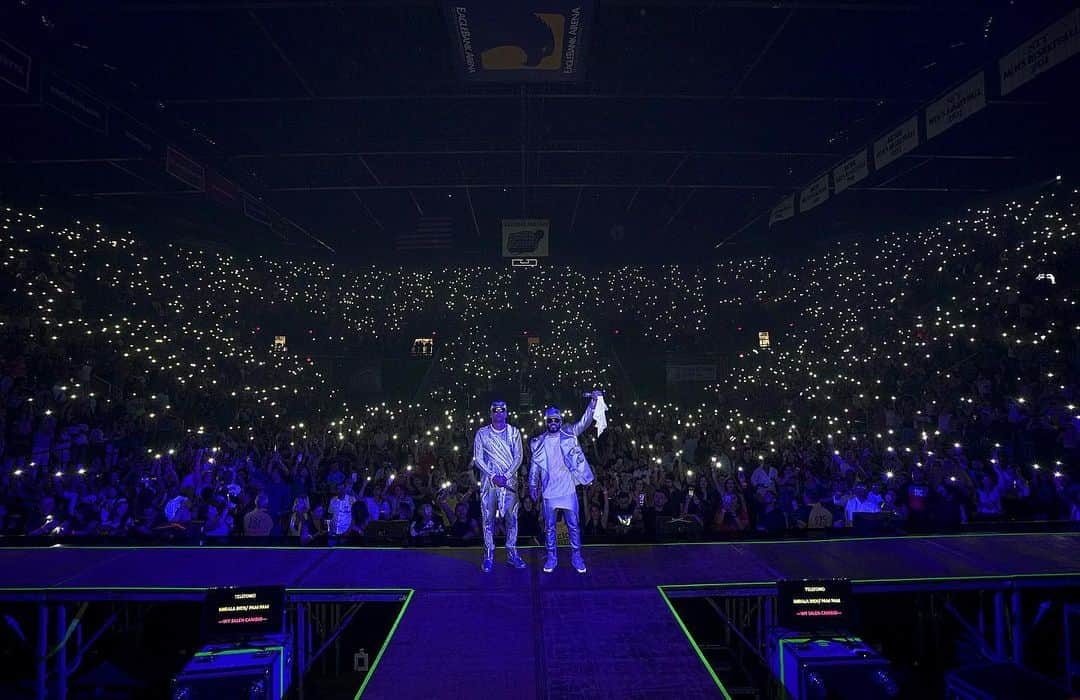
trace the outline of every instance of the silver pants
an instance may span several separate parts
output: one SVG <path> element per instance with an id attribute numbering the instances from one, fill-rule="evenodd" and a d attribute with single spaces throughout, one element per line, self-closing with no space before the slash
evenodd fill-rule
<path id="1" fill-rule="evenodd" d="M 510 557 L 516 556 L 516 544 L 518 528 L 517 516 L 518 512 L 518 498 L 515 492 L 508 488 L 497 487 L 492 484 L 486 484 L 482 490 L 480 499 L 482 518 L 482 526 L 485 549 L 489 557 L 494 551 L 494 525 L 497 512 L 501 512 L 505 520 L 506 530 L 506 546 L 507 552 Z"/>
<path id="2" fill-rule="evenodd" d="M 546 547 L 548 554 L 555 554 L 557 546 L 556 529 L 557 510 L 562 510 L 567 527 L 572 551 L 577 552 L 581 550 L 581 536 L 579 524 L 579 511 L 578 500 L 576 496 L 573 500 L 573 507 L 569 509 L 555 508 L 547 500 L 543 500 L 543 510 L 546 540 Z"/>

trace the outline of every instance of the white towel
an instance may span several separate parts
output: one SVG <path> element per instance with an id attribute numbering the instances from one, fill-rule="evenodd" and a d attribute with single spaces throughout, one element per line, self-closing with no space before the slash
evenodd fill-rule
<path id="1" fill-rule="evenodd" d="M 606 413 L 607 407 L 603 396 L 598 396 L 594 409 L 594 419 L 597 425 L 598 432 L 597 435 L 601 435 L 607 427 Z"/>

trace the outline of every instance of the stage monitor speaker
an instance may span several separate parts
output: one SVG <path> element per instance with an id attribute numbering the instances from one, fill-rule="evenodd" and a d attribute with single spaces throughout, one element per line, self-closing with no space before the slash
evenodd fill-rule
<path id="1" fill-rule="evenodd" d="M 893 513 L 879 512 L 857 512 L 853 514 L 853 529 L 856 534 L 877 534 L 894 533 L 898 531 L 899 521 Z"/>
<path id="2" fill-rule="evenodd" d="M 772 628 L 767 639 L 767 652 L 770 669 L 791 700 L 885 700 L 900 697 L 900 689 L 887 660 L 881 657 L 858 637 L 848 636 L 817 636 L 783 628 Z"/>
<path id="3" fill-rule="evenodd" d="M 661 538 L 684 539 L 695 539 L 701 537 L 703 530 L 702 523 L 695 519 L 666 516 L 658 516 L 656 520 L 656 527 L 657 535 Z"/>
<path id="4" fill-rule="evenodd" d="M 171 700 L 281 700 L 288 692 L 292 676 L 292 651 L 291 638 L 287 635 L 274 635 L 241 645 L 229 644 L 214 644 L 203 647 L 172 680 Z"/>
<path id="5" fill-rule="evenodd" d="M 366 542 L 377 544 L 388 544 L 403 545 L 408 542 L 409 534 L 409 521 L 403 520 L 379 520 L 370 522 L 365 528 L 364 534 Z"/>

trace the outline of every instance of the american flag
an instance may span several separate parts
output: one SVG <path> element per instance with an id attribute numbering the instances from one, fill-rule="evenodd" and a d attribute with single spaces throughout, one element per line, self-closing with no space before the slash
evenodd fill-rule
<path id="1" fill-rule="evenodd" d="M 453 219 L 449 217 L 419 217 L 414 231 L 399 234 L 396 243 L 397 251 L 406 252 L 448 249 L 452 247 L 453 227 Z"/>

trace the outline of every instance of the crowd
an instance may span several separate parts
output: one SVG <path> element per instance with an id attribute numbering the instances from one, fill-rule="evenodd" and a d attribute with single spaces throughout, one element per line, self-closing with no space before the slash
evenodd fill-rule
<path id="1" fill-rule="evenodd" d="M 0 535 L 101 536 L 201 541 L 232 536 L 286 537 L 302 542 L 472 543 L 480 540 L 477 473 L 470 465 L 473 432 L 488 419 L 476 398 L 508 385 L 609 389 L 609 427 L 582 437 L 598 480 L 581 491 L 584 533 L 592 541 L 665 537 L 778 536 L 798 530 L 943 530 L 984 521 L 1080 520 L 1076 467 L 1080 449 L 1080 329 L 1074 276 L 1080 192 L 1057 186 L 1021 202 L 1008 202 L 921 230 L 838 244 L 828 252 L 787 266 L 770 257 L 705 266 L 586 271 L 552 266 L 525 277 L 490 267 L 413 271 L 241 257 L 189 245 L 154 247 L 82 222 L 55 224 L 46 212 L 3 210 L 0 321 Z M 662 350 L 695 335 L 722 343 L 734 323 L 754 324 L 754 313 L 783 320 L 770 348 L 738 347 L 702 400 L 673 402 L 635 400 L 625 376 L 613 392 L 617 371 L 598 341 L 601 327 L 630 320 L 641 343 Z M 413 343 L 409 331 L 425 324 L 441 329 L 423 402 L 350 400 L 321 364 L 320 354 L 358 346 L 375 354 Z M 518 522 L 522 539 L 540 534 L 540 508 L 525 496 Z M 539 411 L 520 409 L 509 417 L 528 436 L 543 430 Z M 270 339 L 283 328 L 305 337 L 305 353 L 273 347 Z M 522 318 L 539 341 L 522 349 L 520 331 L 506 333 L 498 317 Z M 560 406 L 577 417 L 585 403 Z"/>

